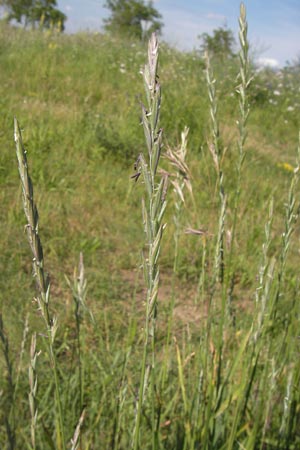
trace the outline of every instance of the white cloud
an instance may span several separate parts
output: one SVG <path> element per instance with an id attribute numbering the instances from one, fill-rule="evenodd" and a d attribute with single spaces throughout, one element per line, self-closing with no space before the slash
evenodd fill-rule
<path id="1" fill-rule="evenodd" d="M 68 12 L 69 12 L 73 10 L 72 6 L 71 5 L 67 5 L 63 8 Z"/>
<path id="2" fill-rule="evenodd" d="M 260 67 L 267 67 L 274 68 L 278 68 L 279 66 L 280 65 L 278 60 L 274 58 L 263 57 L 259 57 L 261 58 L 258 58 L 257 62 Z"/>

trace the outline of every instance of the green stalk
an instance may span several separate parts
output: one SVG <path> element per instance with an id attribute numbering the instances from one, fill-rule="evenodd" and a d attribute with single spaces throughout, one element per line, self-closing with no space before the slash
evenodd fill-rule
<path id="1" fill-rule="evenodd" d="M 14 450 L 16 445 L 16 422 L 14 398 L 15 386 L 13 378 L 13 366 L 12 361 L 10 355 L 9 342 L 5 332 L 3 322 L 2 315 L 0 312 L 0 341 L 2 345 L 2 350 L 7 372 L 6 377 L 7 387 L 6 391 L 7 397 L 7 409 L 5 417 L 5 424 L 7 439 L 7 450 Z"/>
<path id="2" fill-rule="evenodd" d="M 296 192 L 297 186 L 299 182 L 300 172 L 300 134 L 299 132 L 296 165 L 292 179 L 288 195 L 288 200 L 286 205 L 285 218 L 285 228 L 282 234 L 282 245 L 280 257 L 280 263 L 278 273 L 277 289 L 271 309 L 270 314 L 270 320 L 274 320 L 276 319 L 278 303 L 281 295 L 284 281 L 285 273 L 288 251 L 290 246 L 291 236 L 295 228 L 296 222 L 299 216 L 299 206 L 296 205 Z"/>
<path id="3" fill-rule="evenodd" d="M 155 343 L 157 307 L 157 299 L 159 280 L 159 269 L 158 262 L 164 226 L 162 222 L 166 205 L 166 178 L 162 176 L 160 181 L 155 181 L 162 147 L 162 131 L 159 127 L 159 122 L 161 95 L 161 91 L 157 73 L 158 59 L 158 42 L 155 34 L 151 35 L 148 47 L 148 61 L 143 71 L 144 84 L 147 100 L 147 106 L 142 105 L 142 121 L 148 153 L 147 159 L 141 153 L 136 164 L 137 172 L 134 176 L 136 180 L 141 174 L 145 183 L 146 199 L 142 201 L 143 220 L 146 237 L 147 255 L 143 254 L 144 275 L 147 289 L 146 304 L 146 313 L 144 333 L 144 344 L 138 402 L 133 439 L 133 450 L 139 449 L 139 442 L 142 410 L 145 404 L 147 381 L 147 366 L 150 370 L 152 437 L 152 446 L 153 450 L 158 447 L 158 436 L 159 420 L 155 420 L 156 383 L 155 376 Z"/>
<path id="4" fill-rule="evenodd" d="M 256 290 L 255 297 L 256 295 L 256 324 L 254 328 L 254 333 L 253 333 L 255 342 L 257 342 L 259 339 L 263 330 L 266 314 L 267 316 L 267 309 L 269 306 L 269 301 L 271 293 L 271 288 L 274 276 L 275 262 L 274 258 L 269 262 L 268 252 L 270 247 L 271 241 L 271 234 L 273 218 L 273 198 L 270 203 L 268 220 L 265 226 L 265 241 L 262 246 L 262 261 L 260 265 L 258 276 L 259 284 Z"/>
<path id="5" fill-rule="evenodd" d="M 174 234 L 174 256 L 172 277 L 171 290 L 171 298 L 169 306 L 168 321 L 165 356 L 162 379 L 162 389 L 163 391 L 166 380 L 167 370 L 169 364 L 170 344 L 173 325 L 173 318 L 175 302 L 175 283 L 178 272 L 180 236 L 182 232 L 182 216 L 183 206 L 185 202 L 184 193 L 185 186 L 192 196 L 192 188 L 190 180 L 190 173 L 185 160 L 187 151 L 187 139 L 189 130 L 186 126 L 181 134 L 181 144 L 177 151 L 168 148 L 165 156 L 171 164 L 176 170 L 176 174 L 173 180 L 171 177 L 171 182 L 173 186 L 173 190 L 175 195 L 175 212 L 173 216 L 173 220 L 175 229 Z"/>
<path id="6" fill-rule="evenodd" d="M 37 405 L 37 400 L 36 398 L 38 382 L 37 383 L 36 363 L 38 355 L 36 348 L 36 333 L 33 333 L 31 340 L 30 354 L 29 377 L 29 383 L 30 387 L 29 398 L 29 402 L 31 418 L 31 440 L 32 450 L 36 450 L 36 428 L 38 412 Z"/>
<path id="7" fill-rule="evenodd" d="M 220 135 L 218 119 L 217 115 L 218 107 L 216 92 L 216 83 L 208 54 L 206 54 L 206 81 L 208 92 L 210 111 L 211 142 L 209 142 L 209 148 L 213 161 L 217 177 L 217 189 L 219 196 L 219 220 L 215 248 L 214 265 L 210 289 L 209 302 L 209 316 L 207 322 L 207 335 L 206 339 L 207 357 L 209 353 L 210 340 L 216 340 L 216 353 L 212 363 L 212 369 L 215 373 L 216 379 L 210 386 L 209 394 L 210 398 L 210 408 L 212 408 L 213 400 L 222 398 L 222 381 L 224 334 L 224 330 L 226 315 L 226 291 L 224 288 L 224 272 L 225 268 L 224 255 L 224 244 L 225 226 L 227 201 L 225 193 L 223 166 L 222 168 L 224 153 L 220 143 Z M 219 310 L 219 305 L 214 305 L 214 298 L 218 283 L 222 287 L 221 312 L 217 331 L 214 330 L 215 315 Z M 206 426 L 207 432 L 211 422 L 210 438 L 213 440 L 216 427 L 216 421 L 208 412 L 207 417 Z M 206 434 L 206 440 L 208 435 Z"/>
<path id="8" fill-rule="evenodd" d="M 94 324 L 94 318 L 92 313 L 89 309 L 86 304 L 87 286 L 87 281 L 85 277 L 85 272 L 84 267 L 83 256 L 80 252 L 78 268 L 78 271 L 74 270 L 73 283 L 66 277 L 66 280 L 72 292 L 74 302 L 75 310 L 74 312 L 75 316 L 76 329 L 77 351 L 78 360 L 79 380 L 80 403 L 79 408 L 80 414 L 83 408 L 84 402 L 84 379 L 83 374 L 84 374 L 82 358 L 81 327 L 82 317 L 85 312 L 89 315 L 92 323 Z"/>
<path id="9" fill-rule="evenodd" d="M 23 196 L 23 207 L 27 221 L 26 228 L 27 235 L 33 257 L 32 261 L 33 265 L 33 274 L 36 281 L 38 294 L 36 300 L 45 324 L 47 336 L 47 349 L 55 385 L 55 398 L 58 417 L 57 442 L 58 448 L 62 450 L 66 449 L 66 442 L 64 433 L 63 416 L 59 386 L 57 363 L 54 348 L 54 342 L 57 329 L 57 319 L 51 316 L 49 307 L 50 293 L 50 285 L 49 280 L 44 271 L 44 263 L 43 250 L 39 235 L 38 224 L 38 211 L 33 196 L 33 188 L 30 176 L 29 176 L 26 152 L 23 144 L 21 131 L 16 117 L 14 123 L 14 134 L 16 146 L 16 151 Z"/>
<path id="10" fill-rule="evenodd" d="M 238 146 L 237 179 L 234 203 L 233 221 L 231 233 L 231 242 L 227 265 L 226 288 L 226 292 L 231 291 L 228 295 L 228 302 L 231 303 L 232 291 L 234 286 L 230 287 L 233 278 L 232 267 L 232 262 L 234 250 L 234 244 L 236 233 L 241 187 L 242 171 L 246 155 L 245 147 L 245 143 L 247 136 L 247 121 L 249 116 L 250 108 L 248 97 L 248 89 L 252 78 L 250 74 L 249 49 L 249 45 L 247 35 L 248 27 L 246 19 L 246 10 L 245 6 L 242 2 L 240 7 L 239 28 L 239 34 L 240 50 L 239 54 L 240 64 L 240 68 L 239 75 L 240 83 L 236 90 L 239 96 L 239 106 L 240 116 L 237 122 L 239 135 L 237 146 Z M 230 312 L 231 306 L 229 303 L 228 309 Z"/>
<path id="11" fill-rule="evenodd" d="M 192 437 L 191 434 L 191 426 L 190 419 L 189 415 L 190 407 L 188 403 L 186 392 L 184 380 L 183 365 L 179 347 L 176 339 L 174 336 L 174 339 L 176 350 L 178 373 L 179 384 L 182 396 L 184 412 L 185 430 L 185 435 L 184 448 L 191 448 Z"/>

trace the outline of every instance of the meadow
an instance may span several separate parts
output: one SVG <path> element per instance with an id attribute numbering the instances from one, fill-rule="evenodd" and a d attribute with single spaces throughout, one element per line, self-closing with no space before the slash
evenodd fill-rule
<path id="1" fill-rule="evenodd" d="M 82 33 L 71 36 L 50 32 L 22 30 L 0 23 L 0 124 L 1 231 L 0 236 L 0 449 L 131 449 L 283 450 L 300 448 L 299 255 L 299 179 L 300 149 L 299 137 L 300 73 L 296 62 L 277 72 L 255 69 L 248 47 L 246 13 L 242 5 L 239 20 L 239 47 L 236 58 L 225 61 L 202 56 L 198 51 L 183 53 L 152 37 L 148 43 L 97 33 Z"/>

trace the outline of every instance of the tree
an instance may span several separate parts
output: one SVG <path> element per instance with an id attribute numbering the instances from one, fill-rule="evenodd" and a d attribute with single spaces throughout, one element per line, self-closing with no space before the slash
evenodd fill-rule
<path id="1" fill-rule="evenodd" d="M 149 0 L 146 4 L 144 0 L 107 0 L 104 6 L 111 11 L 111 16 L 107 19 L 104 20 L 105 24 L 105 30 L 110 31 L 124 33 L 141 39 L 146 38 L 154 31 L 160 33 L 162 28 L 163 24 L 160 20 L 162 17 L 160 13 L 153 7 L 153 2 Z"/>
<path id="2" fill-rule="evenodd" d="M 15 20 L 16 22 L 24 24 L 24 27 L 32 26 L 34 28 L 37 24 L 43 28 L 49 28 L 53 26 L 59 27 L 60 31 L 64 31 L 64 23 L 67 17 L 64 13 L 57 9 L 57 0 L 0 0 L 0 5 L 4 8 L 7 13 L 7 19 L 9 22 Z"/>
<path id="3" fill-rule="evenodd" d="M 212 57 L 217 57 L 223 59 L 232 58 L 235 54 L 234 50 L 236 43 L 232 30 L 225 28 L 221 27 L 215 30 L 214 30 L 212 36 L 207 33 L 203 33 L 198 37 L 202 40 L 201 49 L 203 53 L 207 51 Z"/>
<path id="4" fill-rule="evenodd" d="M 64 23 L 67 17 L 61 11 L 56 8 L 57 5 L 56 0 L 41 0 L 36 2 L 31 15 L 31 19 L 33 23 L 38 23 L 42 26 L 46 28 L 50 28 L 52 26 L 58 26 L 61 31 L 65 30 L 64 29 Z"/>

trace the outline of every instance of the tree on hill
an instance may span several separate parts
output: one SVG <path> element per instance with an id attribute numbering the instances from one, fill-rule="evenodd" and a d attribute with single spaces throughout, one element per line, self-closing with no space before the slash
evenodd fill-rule
<path id="1" fill-rule="evenodd" d="M 221 27 L 213 31 L 212 35 L 205 33 L 201 34 L 199 37 L 201 41 L 201 49 L 203 53 L 207 52 L 213 57 L 217 57 L 221 59 L 225 59 L 232 58 L 235 54 L 235 48 L 236 42 L 232 30 L 225 28 Z"/>
<path id="2" fill-rule="evenodd" d="M 105 7 L 111 11 L 111 16 L 107 19 L 104 20 L 105 24 L 105 29 L 108 31 L 124 33 L 141 39 L 147 38 L 154 31 L 160 33 L 163 25 L 160 19 L 162 18 L 161 14 L 153 7 L 153 2 L 149 0 L 146 4 L 144 0 L 106 0 Z"/>
<path id="3" fill-rule="evenodd" d="M 7 20 L 10 22 L 14 20 L 19 23 L 24 25 L 24 27 L 32 26 L 33 28 L 38 25 L 43 28 L 58 27 L 62 32 L 64 29 L 64 23 L 67 18 L 65 14 L 60 11 L 57 7 L 57 0 L 0 0 L 0 5 L 3 7 L 7 14 Z"/>

